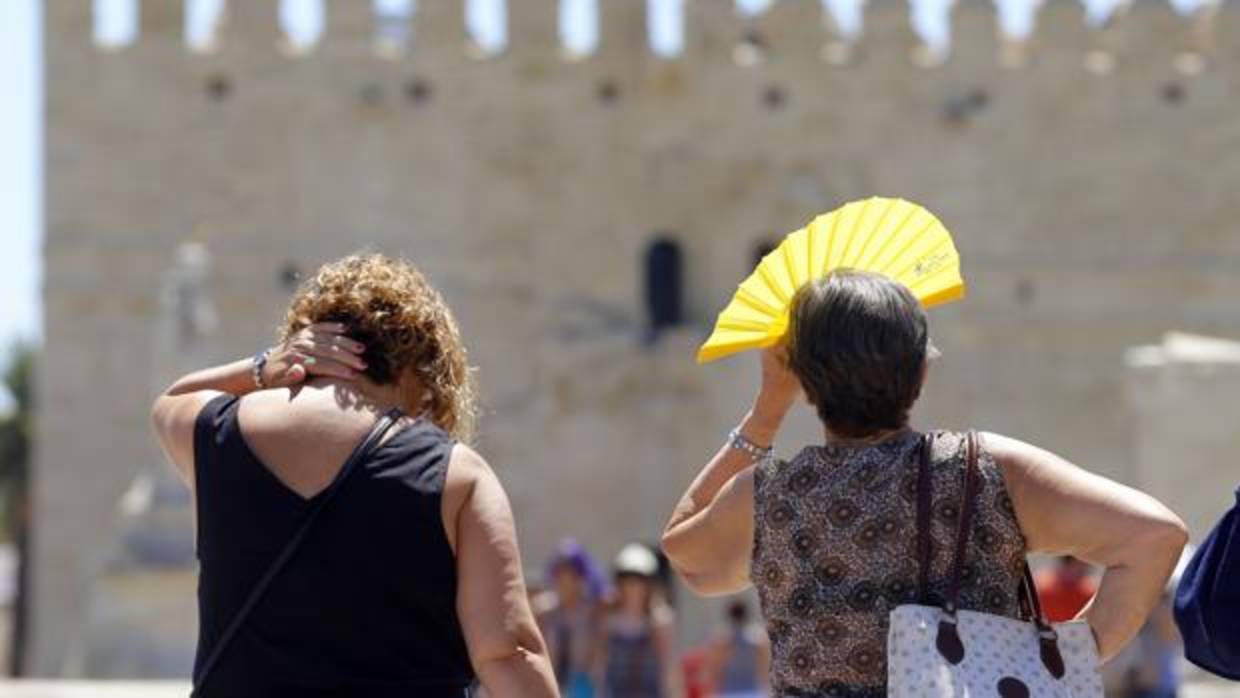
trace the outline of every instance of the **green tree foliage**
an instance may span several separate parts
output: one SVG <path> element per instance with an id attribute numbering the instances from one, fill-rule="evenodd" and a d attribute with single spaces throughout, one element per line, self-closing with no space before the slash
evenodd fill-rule
<path id="1" fill-rule="evenodd" d="M 14 408 L 10 413 L 0 416 L 0 505 L 3 509 L 5 520 L 0 523 L 6 530 L 0 531 L 0 538 L 4 538 L 12 532 L 13 517 L 24 508 L 24 501 L 29 474 L 33 436 L 34 402 L 34 365 L 36 353 L 33 347 L 25 344 L 17 344 L 10 353 L 9 362 L 3 376 L 4 386 L 12 396 Z"/>

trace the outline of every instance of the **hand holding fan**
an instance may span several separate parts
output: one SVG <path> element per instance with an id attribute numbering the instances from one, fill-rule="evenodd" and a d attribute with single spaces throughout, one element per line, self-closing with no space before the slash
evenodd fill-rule
<path id="1" fill-rule="evenodd" d="M 962 298 L 966 289 L 959 268 L 959 258 L 949 232 L 931 212 L 905 200 L 877 197 L 848 204 L 814 219 L 809 225 L 788 235 L 778 247 L 763 258 L 755 270 L 739 287 L 729 304 L 719 315 L 712 335 L 698 351 L 697 363 L 705 363 L 746 349 L 770 347 L 778 343 L 787 331 L 791 302 L 799 287 L 836 269 L 847 268 L 880 273 L 907 286 L 925 308 Z"/>

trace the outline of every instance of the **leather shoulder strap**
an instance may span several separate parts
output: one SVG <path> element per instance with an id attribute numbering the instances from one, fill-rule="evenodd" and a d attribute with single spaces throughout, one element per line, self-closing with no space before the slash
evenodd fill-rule
<path id="1" fill-rule="evenodd" d="M 933 498 L 933 481 L 931 469 L 932 448 L 934 441 L 934 434 L 928 433 L 923 436 L 920 450 L 917 485 L 916 530 L 918 545 L 919 581 L 919 599 L 921 604 L 929 604 L 929 578 L 932 554 L 931 547 L 932 504 Z"/>
<path id="2" fill-rule="evenodd" d="M 190 698 L 198 697 L 205 682 L 244 623 L 279 573 L 293 556 L 323 511 L 337 495 L 351 474 L 356 471 L 357 467 L 379 444 L 391 428 L 402 416 L 400 410 L 394 408 L 381 416 L 365 439 L 357 445 L 314 507 L 306 515 L 302 523 L 256 584 L 193 677 L 194 687 Z"/>
<path id="3" fill-rule="evenodd" d="M 966 438 L 966 465 L 961 507 L 959 512 L 958 527 L 950 579 L 944 606 L 944 610 L 953 615 L 959 607 L 959 598 L 963 573 L 967 558 L 968 543 L 972 527 L 972 521 L 976 506 L 979 475 L 978 466 L 978 447 L 976 431 L 970 430 Z"/>

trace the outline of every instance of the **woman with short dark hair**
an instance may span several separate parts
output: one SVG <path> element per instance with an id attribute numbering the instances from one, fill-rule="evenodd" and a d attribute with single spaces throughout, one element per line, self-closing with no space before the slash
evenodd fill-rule
<path id="1" fill-rule="evenodd" d="M 887 617 L 894 606 L 917 601 L 920 584 L 915 520 L 919 461 L 927 448 L 932 488 L 928 599 L 941 601 L 947 591 L 957 516 L 962 507 L 967 435 L 953 432 L 919 432 L 908 425 L 908 414 L 920 394 L 932 349 L 925 314 L 908 288 L 881 275 L 841 269 L 803 287 L 793 301 L 787 343 L 762 354 L 762 386 L 747 416 L 689 487 L 663 534 L 664 550 L 687 583 L 700 593 L 723 594 L 756 585 L 772 645 L 772 687 L 775 696 L 886 696 Z M 959 595 L 960 607 L 1019 618 L 1018 593 L 1028 551 L 1073 555 L 1105 568 L 1097 596 L 1080 616 L 1091 624 L 1103 659 L 1113 656 L 1137 631 L 1158 598 L 1187 537 L 1182 521 L 1151 497 L 1085 471 L 1048 452 L 1007 437 L 985 433 L 977 462 L 980 472 L 969 557 Z M 823 421 L 824 443 L 807 446 L 787 462 L 769 458 L 771 444 L 786 414 L 802 392 Z"/>
<path id="2" fill-rule="evenodd" d="M 195 670 L 195 697 L 279 696 L 458 697 L 470 694 L 477 678 L 492 696 L 552 697 L 558 694 L 543 642 L 528 604 L 510 506 L 500 482 L 482 458 L 465 444 L 473 422 L 473 385 L 456 323 L 441 297 L 412 264 L 369 253 L 326 264 L 298 291 L 289 308 L 277 346 L 254 357 L 192 373 L 176 381 L 155 403 L 152 416 L 158 439 L 195 497 L 201 628 Z"/>

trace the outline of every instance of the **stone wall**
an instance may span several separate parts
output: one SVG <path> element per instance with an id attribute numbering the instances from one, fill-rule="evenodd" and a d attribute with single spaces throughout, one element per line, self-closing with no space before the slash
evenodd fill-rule
<path id="1" fill-rule="evenodd" d="M 288 293 L 285 276 L 364 246 L 410 257 L 425 269 L 455 307 L 480 374 L 487 410 L 479 445 L 510 488 L 531 570 L 563 534 L 575 534 L 606 557 L 630 538 L 654 539 L 681 489 L 744 410 L 757 376 L 752 356 L 697 368 L 692 352 L 753 259 L 753 248 L 850 199 L 875 194 L 901 195 L 932 207 L 955 234 L 971 289 L 968 301 L 933 312 L 933 335 L 946 356 L 934 367 L 919 421 L 949 427 L 975 426 L 1020 435 L 1107 475 L 1131 480 L 1135 440 L 1124 402 L 1123 350 L 1174 329 L 1240 336 L 1240 205 L 1232 192 L 1240 177 L 1240 84 L 1235 79 L 1240 9 L 1224 4 L 1205 73 L 1186 76 L 1185 47 L 1208 48 L 1197 31 L 1163 4 L 1141 3 L 1105 33 L 1086 30 L 1079 6 L 1058 0 L 1043 8 L 1024 70 L 1003 69 L 989 4 L 966 1 L 955 11 L 955 53 L 935 70 L 913 66 L 906 6 L 886 0 L 871 3 L 855 63 L 834 69 L 819 57 L 827 35 L 814 0 L 782 0 L 762 18 L 740 20 L 723 0 L 688 3 L 686 52 L 674 61 L 646 52 L 642 2 L 602 2 L 602 42 L 597 55 L 578 63 L 561 60 L 551 0 L 522 0 L 510 10 L 510 50 L 485 62 L 468 57 L 459 3 L 422 0 L 410 53 L 397 61 L 373 56 L 367 3 L 330 2 L 327 33 L 316 51 L 294 58 L 279 50 L 275 0 L 236 1 L 215 53 L 191 54 L 183 47 L 177 2 L 144 2 L 142 38 L 124 51 L 102 52 L 91 45 L 89 2 L 47 2 L 46 355 L 40 366 L 40 420 L 36 474 L 34 672 L 56 675 L 81 639 L 90 581 L 112 533 L 116 501 L 137 470 L 160 459 L 148 431 L 158 280 L 181 242 L 202 241 L 214 257 L 212 295 L 223 326 L 206 352 L 222 360 L 249 354 L 269 340 Z M 644 248 L 659 233 L 678 239 L 684 251 L 687 324 L 652 346 L 643 345 L 642 263 Z M 748 31 L 764 38 L 766 61 L 749 69 L 733 63 L 733 47 Z M 687 601 L 686 640 L 700 638 L 711 607 Z M 1114 71 L 1100 76 L 1082 67 L 1088 51 L 1113 50 Z M 816 433 L 806 412 L 780 442 L 789 451 Z M 192 636 L 192 599 L 186 591 L 187 636 Z"/>
<path id="2" fill-rule="evenodd" d="M 1240 482 L 1240 433 L 1236 428 L 1236 416 L 1240 414 L 1240 342 L 1173 334 L 1158 344 L 1134 349 L 1128 355 L 1127 392 L 1133 415 L 1135 448 L 1133 485 L 1158 493 L 1166 504 L 1181 514 L 1192 532 L 1192 543 L 1199 543 L 1226 510 L 1233 505 Z"/>

